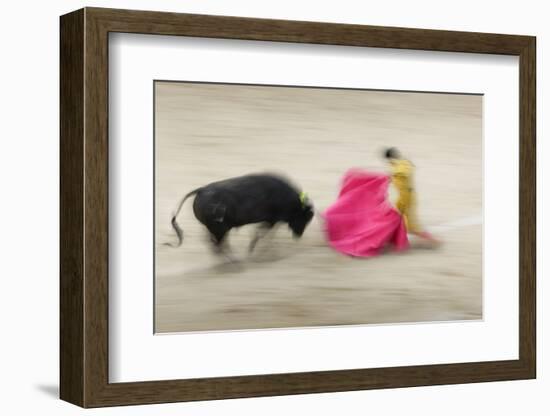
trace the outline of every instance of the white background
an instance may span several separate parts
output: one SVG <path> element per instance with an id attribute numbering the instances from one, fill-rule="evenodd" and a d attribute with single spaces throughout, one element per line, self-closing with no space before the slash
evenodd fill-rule
<path id="1" fill-rule="evenodd" d="M 394 414 L 451 415 L 478 414 L 519 414 L 542 415 L 548 413 L 547 393 L 550 387 L 550 366 L 544 351 L 548 333 L 541 330 L 548 316 L 544 301 L 550 300 L 542 266 L 543 242 L 550 231 L 541 214 L 548 204 L 542 191 L 548 171 L 542 166 L 550 157 L 542 122 L 545 103 L 550 94 L 544 74 L 546 57 L 550 54 L 550 34 L 544 2 L 464 1 L 459 2 L 415 1 L 378 2 L 374 3 L 346 1 L 314 2 L 280 1 L 262 2 L 230 0 L 222 3 L 217 1 L 89 1 L 65 1 L 5 3 L 2 10 L 2 66 L 2 150 L 0 157 L 2 200 L 0 217 L 2 253 L 2 299 L 0 303 L 3 331 L 0 359 L 2 399 L 0 409 L 6 414 L 78 414 L 84 411 L 56 399 L 58 380 L 58 42 L 58 16 L 84 5 L 324 21 L 538 35 L 538 156 L 539 166 L 538 233 L 539 380 L 313 395 L 135 407 L 85 411 L 89 414 L 176 414 L 181 415 L 274 414 Z"/>
<path id="2" fill-rule="evenodd" d="M 518 359 L 518 192 L 510 193 L 510 189 L 518 189 L 519 156 L 518 151 L 518 61 L 516 57 L 378 49 L 361 49 L 318 45 L 310 46 L 230 40 L 190 39 L 158 36 L 114 34 L 110 42 L 110 172 L 110 268 L 109 279 L 110 381 L 117 382 L 312 371 L 514 359 Z M 378 325 L 261 331 L 223 331 L 218 333 L 153 336 L 153 240 L 152 83 L 154 79 L 238 82 L 297 85 L 475 93 L 483 93 L 483 121 L 484 177 L 483 321 L 424 323 L 420 325 Z M 502 239 L 502 223 L 508 223 L 506 239 Z"/>

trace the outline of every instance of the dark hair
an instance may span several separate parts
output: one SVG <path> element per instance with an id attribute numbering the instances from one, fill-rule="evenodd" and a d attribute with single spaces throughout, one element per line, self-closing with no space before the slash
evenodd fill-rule
<path id="1" fill-rule="evenodd" d="M 395 159 L 400 158 L 400 154 L 399 150 L 395 147 L 390 147 L 392 148 L 387 148 L 384 152 L 384 154 L 385 158 L 390 159 Z"/>

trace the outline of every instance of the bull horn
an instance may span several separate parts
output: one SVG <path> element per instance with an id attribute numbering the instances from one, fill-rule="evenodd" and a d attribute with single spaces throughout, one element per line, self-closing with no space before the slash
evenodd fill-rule
<path id="1" fill-rule="evenodd" d="M 305 206 L 309 199 L 308 200 L 308 195 L 303 190 L 299 195 L 299 197 L 302 207 L 306 207 Z"/>

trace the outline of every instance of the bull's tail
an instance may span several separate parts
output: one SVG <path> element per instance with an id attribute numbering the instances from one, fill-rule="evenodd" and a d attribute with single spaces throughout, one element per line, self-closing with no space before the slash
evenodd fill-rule
<path id="1" fill-rule="evenodd" d="M 196 194 L 202 188 L 197 188 L 187 194 L 180 200 L 176 209 L 173 213 L 171 220 L 171 224 L 176 234 L 178 239 L 178 244 L 166 243 L 165 244 L 175 248 L 180 246 L 182 244 L 183 236 L 183 231 L 177 222 L 176 218 L 180 211 L 185 201 L 190 197 Z"/>

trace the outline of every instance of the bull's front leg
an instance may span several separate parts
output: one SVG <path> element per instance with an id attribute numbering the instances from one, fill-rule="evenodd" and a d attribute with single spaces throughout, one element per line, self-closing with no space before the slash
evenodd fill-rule
<path id="1" fill-rule="evenodd" d="M 265 222 L 267 223 L 262 223 L 256 230 L 255 234 L 249 245 L 249 253 L 251 253 L 254 249 L 258 241 L 266 235 L 273 226 L 273 224 L 269 223 Z"/>

